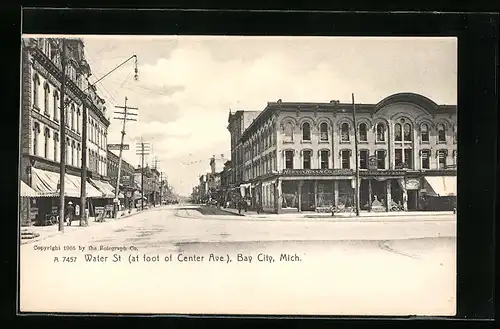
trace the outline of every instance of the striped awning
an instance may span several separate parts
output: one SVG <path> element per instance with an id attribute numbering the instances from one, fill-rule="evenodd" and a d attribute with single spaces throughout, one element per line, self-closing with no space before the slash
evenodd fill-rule
<path id="1" fill-rule="evenodd" d="M 43 193 L 38 192 L 33 189 L 27 184 L 23 181 L 21 179 L 20 184 L 20 196 L 23 197 L 37 197 L 52 196 L 52 194 L 48 194 L 46 195 Z"/>
<path id="2" fill-rule="evenodd" d="M 102 195 L 101 197 L 104 198 L 113 198 L 115 197 L 114 188 L 107 182 L 102 181 L 98 180 L 90 179 L 90 181 L 97 189 L 101 191 Z"/>
<path id="3" fill-rule="evenodd" d="M 60 174 L 56 172 L 51 172 L 35 168 L 32 168 L 32 188 L 42 196 L 51 196 L 55 197 L 59 195 L 58 183 L 59 183 Z M 73 175 L 65 174 L 64 191 L 65 196 L 79 198 L 81 193 L 81 178 Z M 102 193 L 90 184 L 86 184 L 87 197 L 92 197 L 97 198 L 102 197 Z"/>
<path id="4" fill-rule="evenodd" d="M 457 190 L 457 185 L 456 176 L 438 176 L 434 177 L 425 177 L 426 184 L 426 190 L 430 195 L 437 196 L 456 196 Z"/>

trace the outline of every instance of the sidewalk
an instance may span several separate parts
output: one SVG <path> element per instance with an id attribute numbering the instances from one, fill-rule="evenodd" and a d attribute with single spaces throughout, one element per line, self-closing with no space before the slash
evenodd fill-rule
<path id="1" fill-rule="evenodd" d="M 57 235 L 64 234 L 58 230 L 58 225 L 42 226 L 21 227 L 21 244 L 37 242 Z M 73 222 L 71 226 L 64 225 L 64 233 L 71 232 L 81 232 L 82 229 L 94 227 L 108 223 L 149 211 L 158 210 L 167 206 L 158 206 L 156 207 L 145 208 L 143 212 L 136 208 L 132 209 L 130 214 L 128 213 L 128 209 L 119 211 L 117 219 L 113 218 L 106 218 L 104 222 L 96 222 L 94 217 L 88 217 L 88 227 L 81 227 L 78 220 Z M 27 237 L 29 238 L 22 238 Z"/>
<path id="2" fill-rule="evenodd" d="M 221 208 L 222 211 L 240 216 L 255 218 L 281 219 L 290 218 L 288 219 L 297 218 L 325 219 L 348 218 L 356 218 L 355 212 L 347 213 L 335 213 L 335 217 L 330 213 L 316 213 L 312 212 L 298 213 L 288 213 L 278 214 L 264 213 L 258 214 L 254 211 L 250 211 L 244 212 L 243 209 L 240 215 L 237 209 L 231 208 Z M 359 216 L 367 219 L 372 218 L 388 217 L 393 218 L 396 220 L 402 217 L 432 217 L 455 216 L 452 211 L 422 211 L 400 212 L 370 212 L 362 211 Z"/>

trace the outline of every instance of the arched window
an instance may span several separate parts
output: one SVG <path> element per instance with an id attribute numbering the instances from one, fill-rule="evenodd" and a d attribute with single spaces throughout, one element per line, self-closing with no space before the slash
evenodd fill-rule
<path id="1" fill-rule="evenodd" d="M 284 141 L 287 142 L 292 142 L 293 140 L 293 124 L 290 122 L 286 122 L 284 125 Z"/>
<path id="2" fill-rule="evenodd" d="M 386 129 L 384 124 L 382 123 L 378 123 L 376 127 L 376 141 L 379 142 L 384 142 L 385 140 L 385 133 Z"/>
<path id="3" fill-rule="evenodd" d="M 54 152 L 54 158 L 53 158 L 56 162 L 60 161 L 59 156 L 59 148 L 58 144 L 59 140 L 59 134 L 56 132 L 53 133 L 53 137 L 54 143 L 53 142 Z"/>
<path id="4" fill-rule="evenodd" d="M 54 121 L 58 122 L 59 120 L 59 95 L 56 89 L 53 94 L 53 117 Z"/>
<path id="5" fill-rule="evenodd" d="M 446 135 L 445 128 L 444 124 L 438 124 L 437 128 L 438 138 L 438 143 L 446 143 Z"/>
<path id="6" fill-rule="evenodd" d="M 359 126 L 359 141 L 364 142 L 368 141 L 367 140 L 367 127 L 366 123 L 360 123 Z"/>
<path id="7" fill-rule="evenodd" d="M 304 150 L 303 153 L 303 169 L 311 169 L 311 163 L 312 151 L 310 150 Z"/>
<path id="8" fill-rule="evenodd" d="M 44 88 L 44 112 L 48 117 L 49 113 L 49 97 L 50 89 L 48 83 L 45 83 Z"/>
<path id="9" fill-rule="evenodd" d="M 438 163 L 438 169 L 446 169 L 446 160 L 447 154 L 446 150 L 439 150 L 437 151 Z"/>
<path id="10" fill-rule="evenodd" d="M 306 141 L 310 141 L 311 139 L 311 132 L 310 125 L 308 122 L 304 122 L 302 126 L 302 140 Z"/>
<path id="11" fill-rule="evenodd" d="M 71 143 L 71 164 L 72 166 L 76 166 L 76 145 L 74 139 Z"/>
<path id="12" fill-rule="evenodd" d="M 76 105 L 72 104 L 70 114 L 70 124 L 71 130 L 75 131 L 74 122 L 75 110 L 75 106 Z"/>
<path id="13" fill-rule="evenodd" d="M 343 123 L 341 126 L 341 142 L 348 142 L 350 141 L 349 132 L 349 124 L 347 123 Z"/>
<path id="14" fill-rule="evenodd" d="M 325 122 L 324 122 L 320 124 L 320 140 L 323 141 L 327 141 L 329 140 L 328 135 L 328 124 Z"/>
<path id="15" fill-rule="evenodd" d="M 285 153 L 285 168 L 288 169 L 293 169 L 294 165 L 294 151 L 292 150 L 286 150 Z"/>
<path id="16" fill-rule="evenodd" d="M 425 142 L 423 143 L 429 142 L 429 125 L 425 123 L 423 123 L 420 127 L 420 132 L 421 142 Z"/>
<path id="17" fill-rule="evenodd" d="M 37 156 L 39 155 L 38 152 L 38 140 L 40 132 L 40 124 L 37 122 L 35 122 L 33 126 L 33 154 Z"/>
<path id="18" fill-rule="evenodd" d="M 40 83 L 39 77 L 36 73 L 33 78 L 33 104 L 36 109 L 38 109 L 39 103 L 38 104 L 38 99 L 39 95 L 38 94 L 38 90 Z"/>
<path id="19" fill-rule="evenodd" d="M 404 139 L 404 141 L 412 141 L 412 129 L 410 124 L 409 123 L 405 123 L 403 127 Z"/>
<path id="20" fill-rule="evenodd" d="M 44 156 L 47 160 L 49 157 L 49 144 L 50 132 L 49 128 L 45 128 L 44 131 Z"/>
<path id="21" fill-rule="evenodd" d="M 394 137 L 395 141 L 402 141 L 402 128 L 401 124 L 397 123 L 395 125 L 395 135 Z"/>
<path id="22" fill-rule="evenodd" d="M 77 110 L 76 125 L 77 133 L 80 134 L 80 120 L 81 112 L 79 107 Z"/>

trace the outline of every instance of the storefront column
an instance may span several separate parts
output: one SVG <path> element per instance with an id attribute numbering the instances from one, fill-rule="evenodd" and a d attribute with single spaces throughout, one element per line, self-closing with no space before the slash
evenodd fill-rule
<path id="1" fill-rule="evenodd" d="M 282 182 L 279 178 L 275 186 L 275 195 L 276 203 L 275 201 L 276 209 L 276 213 L 279 214 L 282 212 Z"/>
<path id="2" fill-rule="evenodd" d="M 339 184 L 337 180 L 334 180 L 334 202 L 335 206 L 338 206 L 339 192 Z"/>
<path id="3" fill-rule="evenodd" d="M 391 193 L 391 180 L 387 179 L 389 180 L 384 181 L 386 182 L 386 211 L 388 212 L 390 211 L 390 207 L 392 198 Z"/>
<path id="4" fill-rule="evenodd" d="M 369 208 L 369 212 L 373 211 L 372 210 L 372 180 L 370 179 L 368 179 L 368 191 L 369 195 L 368 196 Z"/>
<path id="5" fill-rule="evenodd" d="M 403 181 L 403 207 L 404 211 L 408 211 L 408 206 L 407 208 L 408 200 L 408 195 L 406 185 L 406 176 Z"/>
<path id="6" fill-rule="evenodd" d="M 316 179 L 314 182 L 314 204 L 315 210 L 317 209 L 318 205 L 318 182 Z"/>
<path id="7" fill-rule="evenodd" d="M 302 194 L 301 196 L 302 190 L 302 182 L 300 179 L 298 182 L 298 212 L 301 212 L 301 208 Z"/>

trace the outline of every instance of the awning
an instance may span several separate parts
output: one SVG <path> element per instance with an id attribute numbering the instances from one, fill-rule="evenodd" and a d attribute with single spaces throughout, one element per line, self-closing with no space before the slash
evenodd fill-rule
<path id="1" fill-rule="evenodd" d="M 43 196 L 59 196 L 58 184 L 59 182 L 60 174 L 55 172 L 51 172 L 35 168 L 32 168 L 32 188 L 37 192 L 43 194 Z M 81 183 L 81 178 L 73 175 L 65 174 L 64 192 L 65 196 L 79 198 L 80 196 Z M 90 184 L 86 184 L 87 197 L 101 197 L 102 193 Z"/>
<path id="2" fill-rule="evenodd" d="M 426 186 L 426 192 L 434 196 L 456 196 L 456 188 L 457 190 L 456 181 L 456 176 L 425 176 Z"/>
<path id="3" fill-rule="evenodd" d="M 42 193 L 38 192 L 33 189 L 27 184 L 23 181 L 21 179 L 20 184 L 20 196 L 23 197 L 47 197 L 58 196 L 54 193 Z"/>
<path id="4" fill-rule="evenodd" d="M 114 189 L 111 184 L 107 183 L 109 182 L 98 181 L 100 180 L 95 180 L 91 178 L 90 181 L 95 187 L 102 192 L 101 198 L 114 198 L 115 196 Z"/>
<path id="5" fill-rule="evenodd" d="M 142 197 L 142 195 L 140 192 L 136 191 L 135 191 L 132 197 L 134 200 L 141 199 L 141 197 L 144 199 L 148 199 L 144 197 Z"/>

